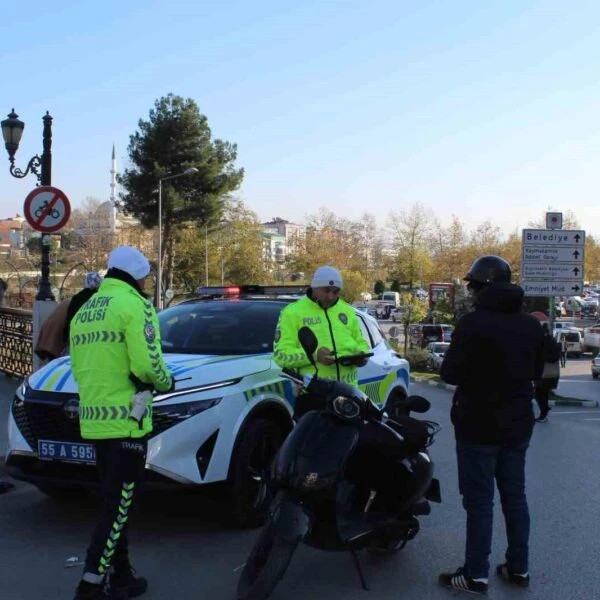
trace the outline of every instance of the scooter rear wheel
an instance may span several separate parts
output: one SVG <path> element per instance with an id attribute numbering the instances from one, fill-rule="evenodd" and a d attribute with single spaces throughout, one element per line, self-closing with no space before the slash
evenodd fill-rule
<path id="1" fill-rule="evenodd" d="M 252 550 L 243 568 L 237 588 L 237 600 L 264 600 L 268 598 L 286 571 L 300 540 L 292 541 L 286 540 L 279 535 L 273 522 L 269 519 Z"/>

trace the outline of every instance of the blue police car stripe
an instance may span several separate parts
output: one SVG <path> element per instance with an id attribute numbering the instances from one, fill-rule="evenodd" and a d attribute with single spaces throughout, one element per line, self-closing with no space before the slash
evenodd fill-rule
<path id="1" fill-rule="evenodd" d="M 51 368 L 49 368 L 39 380 L 35 382 L 36 388 L 40 388 L 49 378 L 55 374 L 57 370 L 64 365 L 64 363 L 68 361 L 70 357 L 65 357 L 56 361 L 55 361 Z"/>
<path id="2" fill-rule="evenodd" d="M 56 385 L 55 387 L 55 391 L 61 391 L 66 383 L 70 377 L 72 372 L 70 368 L 63 374 L 63 375 Z"/>

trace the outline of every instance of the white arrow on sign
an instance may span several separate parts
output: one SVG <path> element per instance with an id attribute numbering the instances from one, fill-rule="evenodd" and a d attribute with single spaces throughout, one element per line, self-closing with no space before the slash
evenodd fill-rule
<path id="1" fill-rule="evenodd" d="M 576 281 L 523 281 L 519 284 L 524 290 L 526 296 L 573 296 L 580 295 L 583 287 L 583 280 Z"/>
<path id="2" fill-rule="evenodd" d="M 584 248 L 575 246 L 554 246 L 550 247 L 542 246 L 523 246 L 523 261 L 554 262 L 580 264 L 584 264 Z"/>
<path id="3" fill-rule="evenodd" d="M 582 279 L 582 268 L 576 265 L 559 263 L 538 263 L 524 262 L 522 266 L 522 276 L 526 279 L 536 279 L 549 280 L 555 278 L 559 280 L 568 280 L 572 279 L 578 281 Z"/>
<path id="4" fill-rule="evenodd" d="M 585 230 L 579 230 L 524 229 L 522 237 L 523 245 L 564 246 L 569 245 L 573 245 L 582 247 L 585 243 Z"/>

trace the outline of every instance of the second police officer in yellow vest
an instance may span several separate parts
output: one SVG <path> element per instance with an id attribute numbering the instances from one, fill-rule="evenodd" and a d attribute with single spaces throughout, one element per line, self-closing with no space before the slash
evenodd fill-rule
<path id="1" fill-rule="evenodd" d="M 146 591 L 147 581 L 134 575 L 129 561 L 127 538 L 128 519 L 144 473 L 148 433 L 152 432 L 152 413 L 151 396 L 136 395 L 140 387 L 165 392 L 173 387 L 173 379 L 163 359 L 158 321 L 155 309 L 143 294 L 144 282 L 150 271 L 148 259 L 135 248 L 123 246 L 115 249 L 109 255 L 106 275 L 97 293 L 82 306 L 71 323 L 70 348 L 72 370 L 78 384 L 80 399 L 80 424 L 82 438 L 95 441 L 97 464 L 104 496 L 104 507 L 88 549 L 83 575 L 75 594 L 75 600 L 95 600 L 105 598 L 126 598 L 138 596 Z M 134 396 L 144 404 L 138 414 L 131 412 Z"/>
<path id="2" fill-rule="evenodd" d="M 358 319 L 353 308 L 339 296 L 343 286 L 342 276 L 338 270 L 330 266 L 322 266 L 316 270 L 306 295 L 286 307 L 281 313 L 275 334 L 274 359 L 279 366 L 295 369 L 302 374 L 314 374 L 314 370 L 298 339 L 298 330 L 306 325 L 314 332 L 318 341 L 318 348 L 315 355 L 320 377 L 344 381 L 353 385 L 358 385 L 357 374 L 357 364 L 346 365 L 338 363 L 334 358 L 370 352 L 369 345 L 362 335 Z M 308 410 L 321 408 L 322 400 L 304 392 L 297 399 L 295 417 L 298 418 Z M 357 363 L 359 367 L 367 363 L 366 358 Z"/>

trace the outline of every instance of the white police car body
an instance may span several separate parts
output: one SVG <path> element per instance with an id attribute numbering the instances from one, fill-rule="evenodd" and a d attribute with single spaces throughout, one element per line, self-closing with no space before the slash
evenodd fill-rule
<path id="1" fill-rule="evenodd" d="M 291 382 L 281 377 L 280 369 L 272 359 L 272 342 L 278 315 L 291 299 L 241 298 L 234 299 L 193 300 L 168 308 L 159 315 L 165 360 L 177 381 L 175 392 L 156 396 L 153 403 L 154 429 L 148 442 L 147 485 L 158 487 L 201 486 L 208 484 L 226 483 L 233 519 L 240 524 L 258 524 L 264 516 L 268 501 L 265 479 L 273 455 L 293 425 L 292 416 L 296 391 Z M 68 356 L 55 360 L 26 379 L 17 391 L 9 416 L 8 472 L 16 478 L 31 482 L 50 495 L 70 489 L 97 485 L 93 448 L 79 433 L 77 385 L 73 377 Z M 363 333 L 375 354 L 359 371 L 360 386 L 376 403 L 385 404 L 391 397 L 408 395 L 409 367 L 407 361 L 398 357 L 384 338 L 374 318 L 357 311 Z"/>

